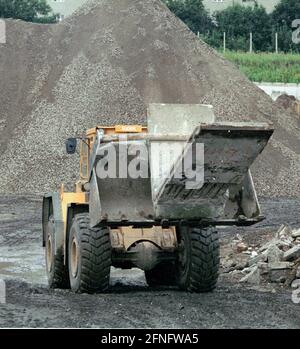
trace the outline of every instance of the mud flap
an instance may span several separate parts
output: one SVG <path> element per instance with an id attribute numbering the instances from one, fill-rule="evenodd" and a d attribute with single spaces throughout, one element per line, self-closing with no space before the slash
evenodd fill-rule
<path id="1" fill-rule="evenodd" d="M 58 252 L 64 251 L 65 240 L 64 231 L 64 223 L 62 215 L 62 208 L 61 204 L 60 193 L 49 193 L 44 196 L 43 201 L 43 212 L 42 216 L 43 226 L 43 246 L 45 246 L 46 230 L 48 222 L 50 215 L 53 215 L 54 220 L 55 232 L 55 255 Z"/>

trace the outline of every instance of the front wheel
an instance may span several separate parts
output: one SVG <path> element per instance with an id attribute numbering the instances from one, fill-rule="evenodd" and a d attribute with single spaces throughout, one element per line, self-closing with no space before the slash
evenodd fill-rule
<path id="1" fill-rule="evenodd" d="M 220 259 L 220 248 L 219 244 L 218 233 L 216 229 L 212 227 L 202 228 L 197 228 L 185 226 L 181 226 L 178 230 L 179 250 L 177 266 L 178 285 L 181 289 L 196 293 L 205 292 L 209 292 L 215 289 L 218 280 Z"/>
<path id="2" fill-rule="evenodd" d="M 94 228 L 90 228 L 90 221 L 88 212 L 75 215 L 70 231 L 68 249 L 68 260 L 71 288 L 74 292 L 81 293 L 94 293 L 103 292 L 107 290 L 109 286 L 111 261 L 111 249 L 109 229 L 105 227 Z"/>

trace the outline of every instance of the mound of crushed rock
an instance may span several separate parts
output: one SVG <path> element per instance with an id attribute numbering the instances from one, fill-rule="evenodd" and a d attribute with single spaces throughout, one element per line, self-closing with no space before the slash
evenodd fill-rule
<path id="1" fill-rule="evenodd" d="M 293 95 L 283 94 L 276 99 L 276 104 L 283 107 L 286 110 L 290 111 L 291 113 L 295 113 L 299 118 L 300 114 L 300 101 L 297 100 Z"/>
<path id="2" fill-rule="evenodd" d="M 158 0 L 103 0 L 89 2 L 71 17 L 56 25 L 33 24 L 10 20 L 6 20 L 7 44 L 0 44 L 0 106 L 0 192 L 42 192 L 56 189 L 62 181 L 69 182 L 77 179 L 78 167 L 77 158 L 66 156 L 64 148 L 65 139 L 97 124 L 134 123 L 146 123 L 146 107 L 150 102 L 160 103 L 208 103 L 214 106 L 218 120 L 243 121 L 255 120 L 275 123 L 276 132 L 270 145 L 254 166 L 253 171 L 259 194 L 269 196 L 298 196 L 300 192 L 300 122 L 290 113 L 275 105 L 269 97 L 250 82 L 230 63 L 200 40 Z"/>

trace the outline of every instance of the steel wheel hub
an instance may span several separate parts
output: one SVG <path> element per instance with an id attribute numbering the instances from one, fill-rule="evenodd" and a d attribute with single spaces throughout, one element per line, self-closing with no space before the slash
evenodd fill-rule
<path id="1" fill-rule="evenodd" d="M 52 245 L 51 236 L 49 235 L 47 240 L 46 249 L 46 253 L 47 269 L 49 273 L 52 269 L 53 262 L 52 249 Z"/>
<path id="2" fill-rule="evenodd" d="M 78 270 L 79 251 L 79 248 L 77 238 L 74 236 L 72 241 L 70 254 L 71 268 L 71 273 L 74 278 L 77 276 Z"/>

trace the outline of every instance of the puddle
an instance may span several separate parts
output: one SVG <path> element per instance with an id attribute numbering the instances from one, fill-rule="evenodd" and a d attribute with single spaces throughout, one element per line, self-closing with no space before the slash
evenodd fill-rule
<path id="1" fill-rule="evenodd" d="M 9 278 L 18 279 L 31 283 L 46 284 L 47 282 L 45 270 L 44 251 L 42 247 L 37 243 L 29 246 L 27 245 L 10 246 L 0 247 L 0 278 L 7 279 Z"/>
<path id="2" fill-rule="evenodd" d="M 13 266 L 13 263 L 11 262 L 0 262 L 0 272 L 3 270 L 8 269 L 8 268 Z"/>
<path id="3" fill-rule="evenodd" d="M 34 243 L 32 244 L 23 244 L 15 246 L 0 246 L 0 279 L 9 279 L 20 280 L 35 284 L 47 284 L 47 280 L 45 266 L 44 250 L 39 243 Z M 132 285 L 145 286 L 146 284 L 144 272 L 138 269 L 134 268 L 130 270 L 125 270 L 117 269 L 112 267 L 111 274 L 111 285 L 118 285 L 120 284 L 129 286 Z"/>

